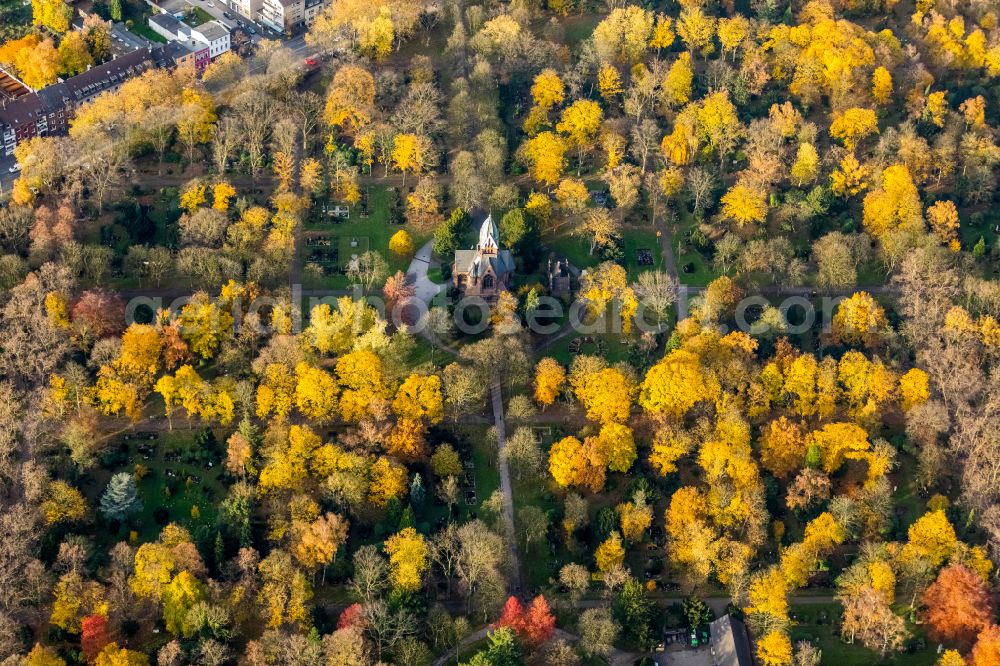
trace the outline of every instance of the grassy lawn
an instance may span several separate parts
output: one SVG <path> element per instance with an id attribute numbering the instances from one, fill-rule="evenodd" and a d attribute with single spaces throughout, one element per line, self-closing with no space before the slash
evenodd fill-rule
<path id="1" fill-rule="evenodd" d="M 476 501 L 472 504 L 467 504 L 465 492 L 472 488 L 462 483 L 462 497 L 453 509 L 453 520 L 459 523 L 464 523 L 479 515 L 481 505 L 500 486 L 500 479 L 496 453 L 495 441 L 489 437 L 489 425 L 463 425 L 452 427 L 447 425 L 448 435 L 445 439 L 455 447 L 464 463 L 471 460 L 472 464 L 471 477 L 475 487 Z M 438 522 L 443 522 L 447 516 L 447 507 L 437 499 L 432 499 L 437 487 L 428 480 L 428 498 L 423 515 L 418 519 L 437 529 Z"/>
<path id="2" fill-rule="evenodd" d="M 128 30 L 155 43 L 166 43 L 167 41 L 164 37 L 150 28 L 143 20 L 134 22 L 132 27 Z"/>
<path id="3" fill-rule="evenodd" d="M 429 237 L 427 233 L 418 233 L 409 225 L 390 224 L 391 197 L 396 194 L 381 186 L 370 186 L 368 190 L 368 217 L 361 217 L 360 207 L 351 207 L 350 219 L 342 220 L 324 216 L 319 205 L 315 206 L 312 215 L 305 225 L 306 237 L 328 237 L 331 241 L 331 246 L 336 248 L 336 259 L 329 253 L 311 258 L 308 243 L 304 245 L 301 261 L 313 261 L 326 268 L 328 274 L 319 280 L 306 280 L 308 288 L 346 289 L 352 284 L 342 270 L 348 266 L 353 255 L 360 255 L 369 250 L 378 251 L 388 261 L 390 274 L 400 270 L 404 271 L 409 267 L 410 258 L 397 256 L 388 250 L 389 241 L 393 234 L 402 229 L 407 231 L 413 240 L 414 248 L 418 248 Z"/>
<path id="4" fill-rule="evenodd" d="M 693 249 L 688 249 L 687 251 L 677 256 L 678 276 L 681 283 L 690 286 L 706 286 L 719 275 L 711 265 L 700 253 Z M 691 267 L 686 270 L 686 266 Z"/>
<path id="5" fill-rule="evenodd" d="M 445 280 L 443 276 L 442 268 L 440 264 L 431 266 L 428 270 L 428 278 L 433 282 L 437 284 L 444 284 Z"/>
<path id="6" fill-rule="evenodd" d="M 185 423 L 177 423 L 173 432 L 153 433 L 154 438 L 132 434 L 128 440 L 123 437 L 103 456 L 101 469 L 95 473 L 94 483 L 90 484 L 96 501 L 113 473 L 134 472 L 139 464 L 147 471 L 138 484 L 139 496 L 142 501 L 142 511 L 132 519 L 140 542 L 154 541 L 167 521 L 177 523 L 187 528 L 194 534 L 200 528 L 211 527 L 214 532 L 216 505 L 223 499 L 226 490 L 220 479 L 222 473 L 221 456 L 225 435 L 222 431 L 212 431 L 215 437 L 215 447 L 206 447 L 197 440 L 202 428 L 187 429 Z M 128 530 L 123 526 L 117 535 L 104 532 L 105 536 L 112 542 L 117 538 L 127 538 Z"/>
<path id="7" fill-rule="evenodd" d="M 526 506 L 538 507 L 548 515 L 550 522 L 548 537 L 532 544 L 526 549 L 520 530 L 517 535 L 522 567 L 522 579 L 526 594 L 533 595 L 539 590 L 551 595 L 561 567 L 571 562 L 582 563 L 593 569 L 593 552 L 603 537 L 599 536 L 598 515 L 602 508 L 615 506 L 624 500 L 633 477 L 629 475 L 609 474 L 602 494 L 587 496 L 591 524 L 574 535 L 579 546 L 573 551 L 567 548 L 563 531 L 558 521 L 562 513 L 564 494 L 558 491 L 552 482 L 528 476 L 518 479 L 512 470 L 513 499 L 516 522 L 519 511 Z M 545 424 L 535 427 L 536 436 L 542 450 L 547 452 L 553 442 L 568 434 L 557 426 Z M 629 564 L 634 572 L 642 572 L 649 554 L 645 544 L 632 544 L 628 551 Z M 654 559 L 663 559 L 654 553 Z"/>
<path id="8" fill-rule="evenodd" d="M 705 286 L 720 275 L 713 266 L 710 259 L 701 254 L 689 238 L 689 234 L 694 232 L 698 226 L 697 221 L 683 206 L 679 211 L 679 221 L 672 226 L 673 244 L 672 248 L 674 252 L 679 278 L 682 284 L 693 286 Z"/>
<path id="9" fill-rule="evenodd" d="M 842 611 L 839 603 L 827 604 L 792 605 L 791 609 L 795 620 L 790 632 L 793 642 L 802 640 L 813 641 L 822 652 L 822 663 L 843 666 L 867 666 L 880 663 L 914 666 L 929 666 L 935 663 L 937 656 L 932 648 L 923 648 L 915 654 L 898 653 L 881 662 L 879 656 L 858 643 L 852 644 L 845 643 L 835 634 L 836 623 Z"/>
<path id="10" fill-rule="evenodd" d="M 202 8 L 195 6 L 186 14 L 185 22 L 192 27 L 196 27 L 214 19 L 212 15 Z"/>
<path id="11" fill-rule="evenodd" d="M 32 11 L 30 5 L 26 6 L 19 0 L 1 0 L 0 5 L 0 42 L 18 38 L 30 31 L 32 19 Z"/>
<path id="12" fill-rule="evenodd" d="M 643 227 L 627 226 L 622 230 L 622 244 L 623 256 L 619 263 L 627 269 L 630 279 L 634 280 L 641 272 L 662 267 L 662 254 L 655 230 Z M 558 254 L 567 257 L 574 266 L 582 269 L 598 265 L 603 261 L 599 255 L 590 253 L 588 238 L 567 233 L 562 233 L 543 241 L 546 246 Z M 650 251 L 653 265 L 640 265 L 637 251 L 641 249 Z"/>
<path id="13" fill-rule="evenodd" d="M 590 37 L 595 27 L 604 16 L 596 14 L 568 17 L 562 20 L 565 36 L 566 43 L 572 48 L 584 40 Z"/>
<path id="14" fill-rule="evenodd" d="M 551 549 L 548 541 L 544 539 L 532 544 L 526 550 L 521 532 L 518 532 L 518 547 L 521 554 L 522 576 L 526 593 L 534 594 L 534 589 L 547 587 L 552 579 L 557 579 L 559 567 L 571 561 L 560 537 L 557 548 Z M 512 480 L 515 517 L 515 525 L 519 510 L 526 506 L 535 506 L 547 513 L 551 522 L 555 521 L 560 514 L 560 500 L 551 490 L 546 481 L 528 477 L 519 479 L 512 473 Z M 556 435 L 551 429 L 546 433 L 538 433 L 541 447 L 546 450 L 550 447 Z M 550 534 L 562 534 L 557 524 L 550 527 Z"/>
<path id="15" fill-rule="evenodd" d="M 610 364 L 629 360 L 629 350 L 625 340 L 621 334 L 607 333 L 609 334 L 569 335 L 560 340 L 546 351 L 545 355 L 553 357 L 564 365 L 570 365 L 575 355 L 569 350 L 574 339 L 581 338 L 589 338 L 593 341 L 582 343 L 579 349 L 579 354 L 586 355 L 596 355 L 602 357 Z"/>

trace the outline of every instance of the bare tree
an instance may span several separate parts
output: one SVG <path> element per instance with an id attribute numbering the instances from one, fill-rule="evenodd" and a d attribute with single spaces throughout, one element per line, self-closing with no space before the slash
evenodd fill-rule
<path id="1" fill-rule="evenodd" d="M 229 116 L 225 116 L 220 121 L 212 143 L 212 158 L 217 173 L 221 175 L 226 173 L 229 160 L 239 137 L 239 128 L 236 120 Z"/>
<path id="2" fill-rule="evenodd" d="M 313 135 L 319 123 L 323 111 L 324 101 L 317 93 L 308 90 L 296 95 L 294 99 L 294 116 L 298 125 L 301 142 L 302 153 L 308 153 L 312 140 Z"/>
<path id="3" fill-rule="evenodd" d="M 263 88 L 257 87 L 251 87 L 238 96 L 232 108 L 239 131 L 239 142 L 245 146 L 249 159 L 250 175 L 255 178 L 264 163 L 266 142 L 274 116 L 274 107 L 272 101 Z"/>
<path id="4" fill-rule="evenodd" d="M 649 118 L 645 118 L 633 128 L 631 135 L 631 150 L 632 154 L 640 163 L 641 171 L 645 172 L 647 168 L 647 163 L 651 152 L 655 150 L 658 143 L 657 139 L 660 132 L 655 121 Z"/>
<path id="5" fill-rule="evenodd" d="M 689 170 L 686 181 L 688 191 L 693 203 L 694 209 L 696 214 L 704 210 L 705 203 L 711 195 L 716 185 L 716 180 L 712 173 L 707 169 L 700 167 L 694 167 Z"/>
<path id="6" fill-rule="evenodd" d="M 376 600 L 386 588 L 388 581 L 388 564 L 375 546 L 364 546 L 356 552 L 353 559 L 354 567 L 354 575 L 351 581 L 351 587 L 364 604 L 369 604 Z"/>

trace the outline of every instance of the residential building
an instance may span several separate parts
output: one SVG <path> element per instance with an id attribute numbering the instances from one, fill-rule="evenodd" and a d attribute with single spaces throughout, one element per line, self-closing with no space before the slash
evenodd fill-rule
<path id="1" fill-rule="evenodd" d="M 192 66 L 200 74 L 211 61 L 208 48 L 198 43 L 190 42 L 173 41 L 163 45 L 165 56 L 170 62 L 170 67 Z"/>
<path id="2" fill-rule="evenodd" d="M 229 6 L 239 14 L 252 20 L 256 20 L 262 10 L 263 4 L 263 0 L 229 0 Z"/>
<path id="3" fill-rule="evenodd" d="M 330 4 L 331 0 L 262 0 L 262 5 L 258 15 L 261 22 L 273 29 L 280 32 L 290 33 L 295 29 L 310 25 L 314 22 L 315 18 Z"/>
<path id="4" fill-rule="evenodd" d="M 208 45 L 210 58 L 214 59 L 231 49 L 231 37 L 229 29 L 221 22 L 213 20 L 205 23 L 199 26 L 190 28 L 190 34 L 193 39 L 204 44 Z"/>
<path id="5" fill-rule="evenodd" d="M 272 29 L 279 32 L 291 31 L 295 27 L 304 23 L 305 4 L 304 0 L 264 0 L 259 15 L 260 21 Z"/>
<path id="6" fill-rule="evenodd" d="M 573 268 L 567 259 L 559 258 L 553 253 L 551 253 L 548 260 L 547 267 L 547 272 L 549 292 L 553 296 L 567 300 L 571 297 L 572 291 Z"/>
<path id="7" fill-rule="evenodd" d="M 137 50 L 73 77 L 11 100 L 0 100 L 0 153 L 9 157 L 20 142 L 38 136 L 65 134 L 75 109 L 105 92 L 118 90 L 124 82 L 148 70 L 158 67 L 170 66 L 172 62 L 161 45 Z"/>
<path id="8" fill-rule="evenodd" d="M 500 292 L 510 288 L 514 270 L 514 262 L 510 252 L 500 248 L 498 228 L 491 216 L 487 216 L 480 229 L 479 240 L 473 249 L 456 251 L 454 256 L 453 271 L 453 284 L 467 296 L 479 296 L 489 300 L 497 297 Z"/>
<path id="9" fill-rule="evenodd" d="M 312 25 L 316 18 L 325 8 L 331 4 L 331 0 L 305 0 L 304 7 L 304 21 L 307 26 Z"/>
<path id="10" fill-rule="evenodd" d="M 179 44 L 190 52 L 190 56 L 179 53 L 175 47 L 170 50 L 176 65 L 189 61 L 194 61 L 196 71 L 200 73 L 215 58 L 230 50 L 231 40 L 229 29 L 220 22 L 212 20 L 195 27 L 187 25 L 169 13 L 161 13 L 150 17 L 148 21 L 150 28 L 165 38 L 172 44 Z"/>
<path id="11" fill-rule="evenodd" d="M 155 32 L 169 41 L 182 40 L 190 37 L 190 27 L 171 14 L 165 13 L 159 13 L 148 17 L 148 26 Z"/>

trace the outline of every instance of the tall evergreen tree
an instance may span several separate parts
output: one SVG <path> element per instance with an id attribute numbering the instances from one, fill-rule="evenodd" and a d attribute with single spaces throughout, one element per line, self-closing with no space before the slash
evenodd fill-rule
<path id="1" fill-rule="evenodd" d="M 410 496 L 412 504 L 417 507 L 422 507 L 425 499 L 425 490 L 420 473 L 419 472 L 414 474 L 413 480 L 410 485 Z"/>
<path id="2" fill-rule="evenodd" d="M 100 510 L 103 515 L 110 520 L 123 520 L 130 514 L 141 510 L 141 502 L 138 498 L 134 475 L 124 472 L 113 475 L 100 499 Z"/>

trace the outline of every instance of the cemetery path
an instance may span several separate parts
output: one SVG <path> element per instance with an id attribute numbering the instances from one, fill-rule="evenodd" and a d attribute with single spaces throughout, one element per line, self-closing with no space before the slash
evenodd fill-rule
<path id="1" fill-rule="evenodd" d="M 486 638 L 492 627 L 486 626 L 462 639 L 456 646 L 439 657 L 433 662 L 433 666 L 441 666 L 457 660 L 458 653 L 470 646 Z M 638 658 L 642 657 L 644 653 L 635 653 L 613 648 L 608 656 L 608 663 L 612 666 L 631 666 Z M 561 640 L 571 643 L 579 641 L 579 636 L 561 629 L 555 629 L 552 639 Z"/>
<path id="2" fill-rule="evenodd" d="M 520 597 L 522 593 L 521 574 L 517 549 L 517 541 L 515 529 L 512 488 L 509 467 L 506 457 L 501 454 L 505 444 L 505 427 L 502 392 L 499 384 L 494 384 L 491 388 L 491 396 L 496 432 L 500 474 L 500 486 L 503 497 L 503 509 L 512 569 L 511 578 L 512 588 L 511 592 L 515 596 Z"/>
<path id="3" fill-rule="evenodd" d="M 417 250 L 406 272 L 407 282 L 413 285 L 416 297 L 429 306 L 431 302 L 444 287 L 431 281 L 428 275 L 428 270 L 433 250 L 433 240 L 429 240 Z"/>

